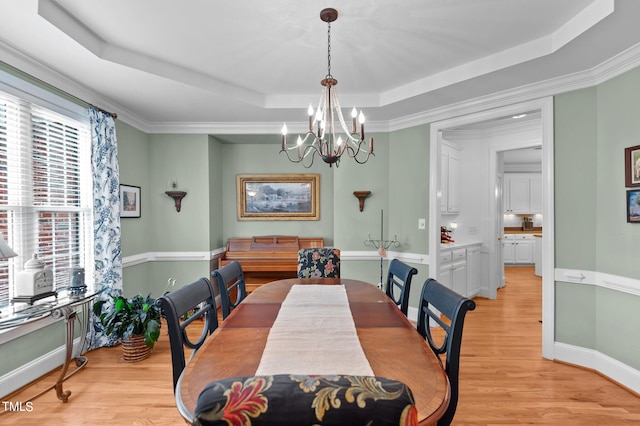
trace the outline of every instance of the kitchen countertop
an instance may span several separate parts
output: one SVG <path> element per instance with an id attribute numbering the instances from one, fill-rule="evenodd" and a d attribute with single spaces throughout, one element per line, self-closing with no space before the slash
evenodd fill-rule
<path id="1" fill-rule="evenodd" d="M 462 242 L 446 243 L 441 243 L 441 250 L 448 249 L 452 249 L 465 248 L 471 246 L 477 245 L 481 245 L 483 243 L 480 241 L 466 241 Z"/>
<path id="2" fill-rule="evenodd" d="M 522 230 L 521 228 L 517 228 L 513 227 L 514 228 L 505 227 L 504 230 L 504 234 L 536 234 L 541 235 L 542 233 L 542 228 L 540 227 L 534 227 L 533 229 L 529 230 Z"/>

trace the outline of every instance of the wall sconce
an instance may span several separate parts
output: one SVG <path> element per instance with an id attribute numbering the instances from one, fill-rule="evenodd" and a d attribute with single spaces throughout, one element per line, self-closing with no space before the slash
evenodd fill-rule
<path id="1" fill-rule="evenodd" d="M 181 211 L 181 202 L 183 198 L 187 195 L 187 192 L 181 191 L 171 190 L 173 191 L 166 191 L 165 194 L 174 199 L 176 211 L 179 212 Z M 177 187 L 177 183 L 174 181 L 172 185 L 174 189 Z"/>
<path id="2" fill-rule="evenodd" d="M 360 212 L 362 212 L 364 208 L 364 204 L 365 198 L 371 194 L 371 191 L 356 191 L 352 194 L 358 198 L 359 202 L 359 208 Z"/>

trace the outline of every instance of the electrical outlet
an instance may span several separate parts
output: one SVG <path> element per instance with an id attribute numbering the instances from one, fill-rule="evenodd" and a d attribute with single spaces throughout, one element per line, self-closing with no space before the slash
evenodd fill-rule
<path id="1" fill-rule="evenodd" d="M 420 218 L 418 221 L 418 229 L 422 230 L 426 229 L 426 219 L 424 218 Z"/>

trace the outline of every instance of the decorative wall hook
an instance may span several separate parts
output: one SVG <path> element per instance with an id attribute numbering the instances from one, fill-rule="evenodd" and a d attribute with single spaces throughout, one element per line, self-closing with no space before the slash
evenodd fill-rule
<path id="1" fill-rule="evenodd" d="M 358 197 L 359 203 L 359 208 L 360 212 L 362 212 L 364 208 L 364 204 L 365 198 L 371 194 L 371 191 L 354 191 L 354 196 Z"/>
<path id="2" fill-rule="evenodd" d="M 165 193 L 170 197 L 174 199 L 175 203 L 176 211 L 180 213 L 181 207 L 181 202 L 183 198 L 187 195 L 187 192 L 181 191 L 166 191 Z"/>

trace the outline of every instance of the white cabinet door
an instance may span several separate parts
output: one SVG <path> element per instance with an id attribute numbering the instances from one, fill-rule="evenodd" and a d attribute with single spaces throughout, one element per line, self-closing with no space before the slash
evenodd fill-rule
<path id="1" fill-rule="evenodd" d="M 466 261 L 453 264 L 451 272 L 452 284 L 452 289 L 456 292 L 463 296 L 467 296 L 467 266 Z"/>
<path id="2" fill-rule="evenodd" d="M 457 249 L 452 251 L 448 250 L 441 253 L 440 258 L 441 265 L 439 270 L 438 281 L 445 286 L 455 291 L 464 296 L 467 296 L 467 272 L 466 249 Z"/>
<path id="3" fill-rule="evenodd" d="M 451 276 L 451 265 L 449 262 L 449 264 L 441 266 L 438 280 L 441 284 L 450 289 L 452 289 Z"/>
<path id="4" fill-rule="evenodd" d="M 535 176 L 530 179 L 530 213 L 535 214 L 542 213 L 542 177 L 540 173 L 539 175 Z"/>
<path id="5" fill-rule="evenodd" d="M 515 257 L 514 262 L 518 264 L 533 264 L 533 240 L 521 240 L 516 242 L 514 255 Z"/>
<path id="6" fill-rule="evenodd" d="M 441 213 L 447 213 L 448 207 L 448 172 L 449 164 L 448 159 L 449 157 L 447 151 L 443 145 L 442 147 L 441 161 L 440 168 L 440 179 L 441 201 Z"/>
<path id="7" fill-rule="evenodd" d="M 481 276 L 482 271 L 480 253 L 480 247 L 471 247 L 467 249 L 466 257 L 467 265 L 467 297 L 472 297 L 477 296 L 483 283 L 483 280 Z"/>
<path id="8" fill-rule="evenodd" d="M 509 176 L 507 179 L 508 184 L 509 200 L 508 213 L 529 213 L 529 178 L 522 176 Z"/>
<path id="9" fill-rule="evenodd" d="M 509 173 L 505 175 L 503 192 L 504 212 L 507 214 L 534 214 L 542 212 L 542 179 L 540 173 Z"/>
<path id="10" fill-rule="evenodd" d="M 459 202 L 460 168 L 460 157 L 458 152 L 454 150 L 451 150 L 448 160 L 448 186 L 447 209 L 448 213 L 458 213 L 460 210 Z"/>
<path id="11" fill-rule="evenodd" d="M 442 143 L 441 148 L 440 180 L 441 202 L 441 213 L 450 214 L 459 213 L 460 209 L 459 205 L 460 167 L 460 155 L 459 150 L 451 145 Z"/>
<path id="12" fill-rule="evenodd" d="M 504 264 L 513 264 L 515 257 L 515 242 L 511 236 L 505 235 L 503 242 L 503 258 Z"/>

